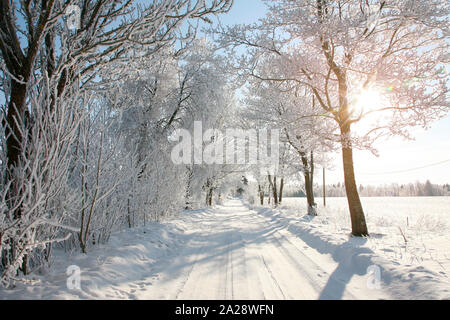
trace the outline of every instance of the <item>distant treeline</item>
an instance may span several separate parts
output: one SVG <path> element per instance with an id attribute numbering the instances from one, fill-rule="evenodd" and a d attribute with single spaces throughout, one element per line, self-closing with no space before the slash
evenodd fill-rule
<path id="1" fill-rule="evenodd" d="M 442 185 L 434 184 L 428 180 L 424 183 L 416 182 L 417 183 L 399 184 L 395 183 L 387 185 L 374 186 L 370 185 L 367 186 L 359 185 L 359 193 L 361 197 L 392 197 L 425 196 L 450 196 L 450 185 L 446 184 Z M 344 183 L 336 183 L 338 184 L 326 185 L 326 197 L 344 197 L 346 196 Z M 293 191 L 295 190 L 290 190 L 286 192 L 286 197 L 304 197 L 305 193 L 301 190 Z M 315 185 L 314 190 L 315 197 L 322 197 L 322 185 Z"/>

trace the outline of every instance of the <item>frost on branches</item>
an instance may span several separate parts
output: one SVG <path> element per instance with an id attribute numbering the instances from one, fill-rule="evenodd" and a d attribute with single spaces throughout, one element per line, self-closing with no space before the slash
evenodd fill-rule
<path id="1" fill-rule="evenodd" d="M 1 173 L 0 240 L 0 280 L 6 286 L 45 265 L 50 259 L 53 246 L 75 247 L 85 252 L 92 246 L 107 241 L 112 230 L 123 227 L 132 227 L 148 219 L 160 219 L 184 202 L 184 192 L 175 193 L 173 186 L 185 183 L 185 173 L 172 166 L 167 156 L 168 138 L 176 124 L 181 124 L 189 109 L 185 106 L 188 87 L 180 80 L 183 54 L 193 43 L 196 31 L 195 23 L 180 31 L 181 24 L 188 20 L 209 20 L 208 16 L 227 12 L 233 4 L 231 0 L 208 1 L 160 0 L 140 6 L 135 1 L 89 0 L 40 1 L 2 1 L 0 13 L 0 67 L 2 96 L 0 166 Z M 79 9 L 78 24 L 67 17 L 66 11 L 74 6 Z"/>
<path id="2" fill-rule="evenodd" d="M 442 117 L 448 113 L 448 78 L 445 65 L 449 62 L 448 21 L 449 9 L 447 1 L 436 0 L 429 3 L 416 0 L 331 1 L 325 0 L 267 0 L 269 12 L 266 17 L 251 25 L 237 25 L 230 27 L 218 27 L 210 32 L 216 36 L 219 48 L 227 48 L 230 56 L 236 56 L 228 68 L 235 70 L 242 82 L 250 78 L 265 82 L 284 85 L 284 89 L 305 93 L 314 97 L 315 103 L 322 110 L 316 119 L 332 119 L 334 130 L 324 138 L 339 144 L 342 152 L 346 192 L 352 223 L 352 234 L 356 236 L 368 236 L 363 209 L 359 198 L 353 164 L 353 149 L 373 149 L 373 140 L 399 134 L 408 138 L 408 128 L 415 126 L 427 127 L 429 123 Z M 238 54 L 238 46 L 247 48 L 245 54 Z"/>

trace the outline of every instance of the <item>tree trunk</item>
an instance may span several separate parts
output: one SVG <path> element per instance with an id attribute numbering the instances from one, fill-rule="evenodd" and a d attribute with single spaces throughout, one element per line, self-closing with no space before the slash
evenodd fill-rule
<path id="1" fill-rule="evenodd" d="M 131 217 L 130 203 L 130 199 L 128 197 L 127 202 L 127 216 L 128 224 L 129 228 L 132 228 Z"/>
<path id="2" fill-rule="evenodd" d="M 10 101 L 8 107 L 6 121 L 7 121 L 6 132 L 7 140 L 6 138 L 7 153 L 8 181 L 11 181 L 11 185 L 8 194 L 7 199 L 9 208 L 13 206 L 14 199 L 20 198 L 19 191 L 21 187 L 15 183 L 16 179 L 14 177 L 14 171 L 18 164 L 21 153 L 22 143 L 23 138 L 21 132 L 20 127 L 25 118 L 26 84 L 19 83 L 12 79 L 11 82 L 11 90 Z M 14 214 L 15 219 L 19 219 L 21 216 L 21 207 L 20 205 Z"/>
<path id="3" fill-rule="evenodd" d="M 193 174 L 193 170 L 192 169 L 188 167 L 188 172 L 189 172 L 186 186 L 185 195 L 185 210 L 189 210 L 192 209 L 191 202 L 191 182 Z"/>
<path id="4" fill-rule="evenodd" d="M 206 187 L 207 185 L 205 201 L 206 206 L 212 206 L 213 189 L 214 188 L 209 185 L 211 185 L 208 180 Z"/>
<path id="5" fill-rule="evenodd" d="M 264 193 L 261 187 L 261 185 L 258 185 L 258 189 L 260 200 L 260 204 L 263 205 L 264 203 Z"/>
<path id="6" fill-rule="evenodd" d="M 315 216 L 317 216 L 316 204 L 315 202 L 313 190 L 312 180 L 311 176 L 309 172 L 305 172 L 304 176 L 305 178 L 305 191 L 307 199 L 308 211 L 308 215 Z"/>
<path id="7" fill-rule="evenodd" d="M 278 201 L 281 205 L 282 199 L 283 190 L 284 184 L 284 178 L 281 178 L 280 184 L 279 197 L 279 201 Z"/>
<path id="8" fill-rule="evenodd" d="M 302 153 L 301 156 L 303 166 L 305 183 L 305 190 L 307 201 L 307 207 L 308 215 L 313 216 L 317 216 L 316 204 L 315 202 L 313 188 L 313 163 L 310 163 L 305 153 Z M 313 158 L 311 155 L 311 160 L 313 160 Z"/>
<path id="9" fill-rule="evenodd" d="M 212 206 L 212 205 L 213 189 L 211 189 L 213 188 L 209 189 L 208 196 L 208 205 L 211 206 Z"/>
<path id="10" fill-rule="evenodd" d="M 273 197 L 274 201 L 273 203 L 275 207 L 278 205 L 278 201 L 277 188 L 277 179 L 275 175 L 273 178 Z"/>
<path id="11" fill-rule="evenodd" d="M 278 204 L 277 188 L 276 183 L 276 176 L 274 176 L 273 182 L 270 174 L 268 174 L 269 188 L 269 202 L 268 202 L 270 205 L 270 194 L 272 191 L 273 201 L 273 205 L 276 207 Z"/>
<path id="12" fill-rule="evenodd" d="M 26 84 L 20 83 L 12 79 L 11 82 L 11 90 L 10 101 L 8 106 L 7 117 L 7 124 L 6 133 L 8 137 L 7 142 L 8 167 L 10 168 L 18 163 L 19 155 L 20 157 L 20 146 L 22 138 L 21 134 L 20 129 L 17 125 L 21 123 L 20 120 L 24 120 L 24 115 L 26 95 Z M 17 124 L 16 123 L 15 119 L 17 120 Z"/>
<path id="13" fill-rule="evenodd" d="M 362 206 L 358 192 L 356 183 L 355 179 L 353 161 L 353 151 L 351 147 L 346 147 L 345 144 L 342 148 L 343 160 L 344 176 L 346 192 L 350 213 L 351 217 L 352 229 L 352 235 L 357 236 L 367 236 L 369 235 Z"/>
<path id="14" fill-rule="evenodd" d="M 15 172 L 18 167 L 23 145 L 23 138 L 21 131 L 21 126 L 28 120 L 28 116 L 25 105 L 27 92 L 26 84 L 18 82 L 11 78 L 11 90 L 10 99 L 7 112 L 6 121 L 7 122 L 5 130 L 6 135 L 7 161 L 7 183 L 11 184 L 6 196 L 6 203 L 9 208 L 11 208 L 17 205 L 17 209 L 13 212 L 14 219 L 20 219 L 22 216 L 22 205 L 15 203 L 16 199 L 21 199 L 21 186 L 15 177 L 17 173 Z M 4 252 L 9 256 L 10 261 L 14 261 L 14 239 L 10 239 L 11 248 L 8 252 Z M 27 255 L 25 255 L 20 270 L 22 270 L 25 276 L 27 273 Z"/>
<path id="15" fill-rule="evenodd" d="M 353 153 L 351 137 L 351 125 L 350 116 L 348 108 L 347 90 L 346 77 L 345 73 L 339 73 L 339 97 L 341 109 L 339 115 L 339 123 L 341 135 L 342 154 L 343 160 L 344 180 L 348 204 L 351 217 L 352 229 L 352 235 L 360 237 L 363 236 L 369 236 L 364 214 L 359 195 L 355 179 L 353 160 Z"/>

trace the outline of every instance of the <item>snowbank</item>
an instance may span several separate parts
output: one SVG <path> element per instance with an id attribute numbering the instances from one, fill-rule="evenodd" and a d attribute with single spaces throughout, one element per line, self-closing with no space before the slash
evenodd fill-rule
<path id="1" fill-rule="evenodd" d="M 184 225 L 179 218 L 169 222 L 161 223 L 151 223 L 147 226 L 131 229 L 116 233 L 111 238 L 108 244 L 99 246 L 86 254 L 78 253 L 71 253 L 55 250 L 53 261 L 49 269 L 38 274 L 31 274 L 27 278 L 36 283 L 32 286 L 17 282 L 14 288 L 0 289 L 0 299 L 134 299 L 138 298 L 139 291 L 145 291 L 158 276 L 158 267 L 177 253 L 189 237 L 180 226 Z M 79 267 L 81 271 L 81 289 L 69 289 L 67 285 L 68 277 L 67 268 L 73 265 Z"/>

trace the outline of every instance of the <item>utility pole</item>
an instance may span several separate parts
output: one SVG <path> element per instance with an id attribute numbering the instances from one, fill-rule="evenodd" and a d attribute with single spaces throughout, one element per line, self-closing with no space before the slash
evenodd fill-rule
<path id="1" fill-rule="evenodd" d="M 326 193 L 325 178 L 325 167 L 323 167 L 323 204 L 325 208 L 326 206 Z"/>

